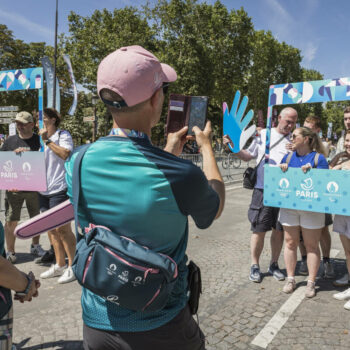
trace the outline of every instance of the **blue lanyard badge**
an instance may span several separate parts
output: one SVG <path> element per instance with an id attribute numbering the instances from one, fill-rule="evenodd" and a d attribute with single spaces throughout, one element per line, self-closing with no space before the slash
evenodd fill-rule
<path id="1" fill-rule="evenodd" d="M 146 134 L 145 133 L 130 129 L 118 128 L 112 128 L 112 129 L 109 134 L 111 136 L 131 137 L 144 138 L 148 138 Z"/>

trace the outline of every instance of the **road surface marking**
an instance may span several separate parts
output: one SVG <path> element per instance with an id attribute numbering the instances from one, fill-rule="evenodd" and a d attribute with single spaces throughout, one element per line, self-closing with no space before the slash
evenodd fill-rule
<path id="1" fill-rule="evenodd" d="M 250 344 L 266 349 L 271 342 L 293 313 L 297 307 L 298 307 L 305 297 L 305 292 L 306 286 L 298 287 L 288 299 L 275 314 L 271 319 L 260 332 L 253 340 Z M 330 256 L 331 258 L 335 258 L 339 252 L 339 250 L 331 249 Z M 305 281 L 308 279 L 306 277 Z"/>

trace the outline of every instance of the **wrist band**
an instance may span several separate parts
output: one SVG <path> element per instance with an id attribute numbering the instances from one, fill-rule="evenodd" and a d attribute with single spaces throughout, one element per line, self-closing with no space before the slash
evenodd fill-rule
<path id="1" fill-rule="evenodd" d="M 27 276 L 27 274 L 24 274 L 28 282 L 26 287 L 24 291 L 20 292 L 16 292 L 17 295 L 26 296 L 29 292 L 32 284 L 34 280 L 34 276 L 32 272 L 29 272 Z"/>

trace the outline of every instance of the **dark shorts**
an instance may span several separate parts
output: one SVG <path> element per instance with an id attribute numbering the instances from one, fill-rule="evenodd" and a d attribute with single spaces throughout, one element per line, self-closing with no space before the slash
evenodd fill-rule
<path id="1" fill-rule="evenodd" d="M 19 221 L 21 216 L 21 210 L 25 200 L 29 216 L 31 218 L 39 214 L 39 206 L 38 193 L 30 191 L 22 191 L 14 192 L 6 191 L 5 198 L 5 216 L 7 222 L 15 221 Z"/>
<path id="2" fill-rule="evenodd" d="M 198 325 L 195 321 L 190 313 L 187 305 L 175 318 L 166 324 L 158 328 L 149 331 L 139 332 L 121 332 L 107 331 L 93 328 L 83 325 L 83 342 L 85 350 L 155 350 L 159 349 L 174 350 L 205 350 L 205 338 Z"/>
<path id="3" fill-rule="evenodd" d="M 40 212 L 44 212 L 50 209 L 67 200 L 68 198 L 67 194 L 67 190 L 65 190 L 49 195 L 43 195 L 39 193 L 40 211 Z"/>
<path id="4" fill-rule="evenodd" d="M 250 206 L 248 210 L 248 218 L 251 224 L 251 232 L 266 232 L 271 230 L 273 228 L 283 232 L 283 228 L 278 220 L 279 208 L 275 207 L 269 207 L 263 205 L 263 189 L 259 189 L 255 188 L 253 191 L 252 198 Z"/>
<path id="5" fill-rule="evenodd" d="M 333 224 L 333 221 L 332 214 L 326 213 L 325 216 L 325 226 L 328 226 Z"/>

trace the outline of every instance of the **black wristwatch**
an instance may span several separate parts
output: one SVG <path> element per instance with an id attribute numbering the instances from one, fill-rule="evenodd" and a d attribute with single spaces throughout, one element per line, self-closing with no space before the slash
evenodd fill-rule
<path id="1" fill-rule="evenodd" d="M 54 141 L 50 140 L 49 138 L 45 143 L 46 147 L 47 146 Z"/>

